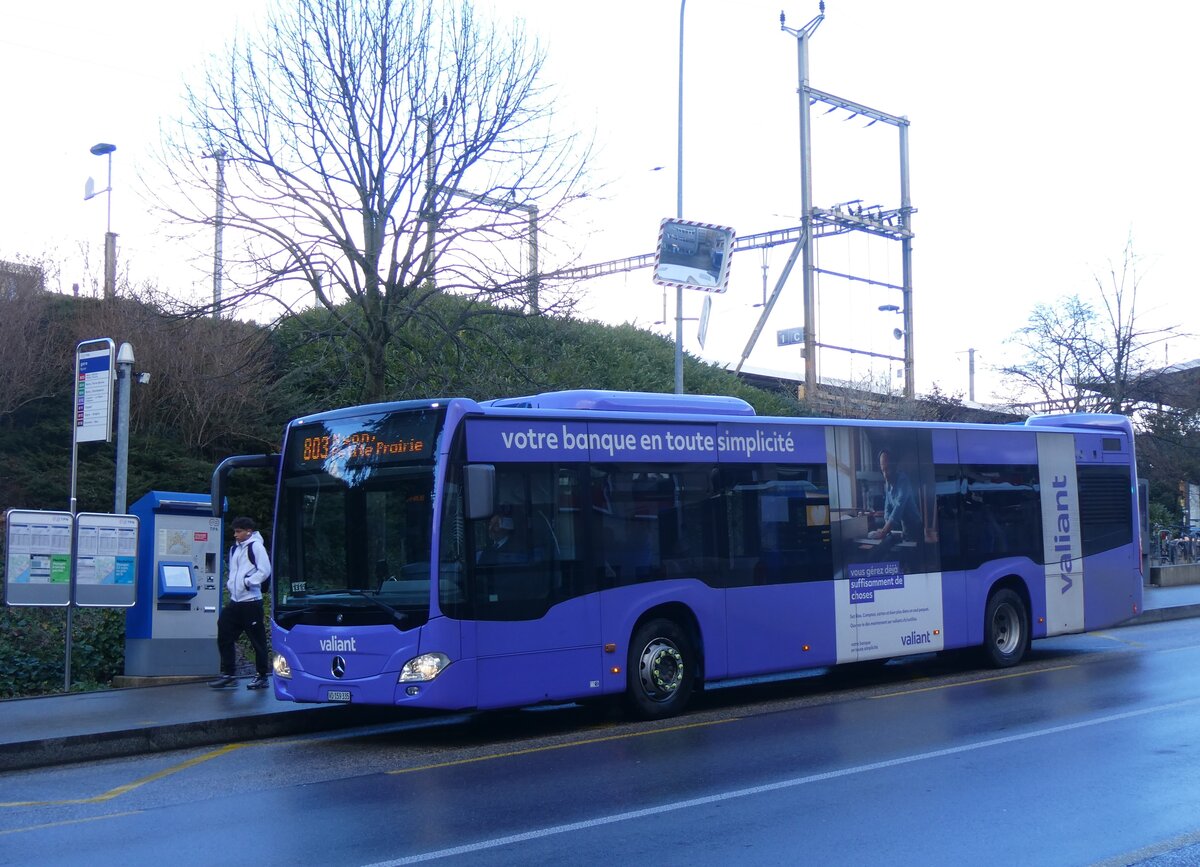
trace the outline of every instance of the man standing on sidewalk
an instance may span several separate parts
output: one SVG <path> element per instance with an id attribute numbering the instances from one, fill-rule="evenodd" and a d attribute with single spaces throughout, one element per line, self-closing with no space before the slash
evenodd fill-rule
<path id="1" fill-rule="evenodd" d="M 253 690 L 265 688 L 268 684 L 268 658 L 263 609 L 262 586 L 271 577 L 271 565 L 262 537 L 257 530 L 254 520 L 248 517 L 237 517 L 231 522 L 235 543 L 230 550 L 227 586 L 230 598 L 219 615 L 217 640 L 220 657 L 222 676 L 208 683 L 211 688 L 225 688 L 235 685 L 235 644 L 240 635 L 245 631 L 254 649 L 257 675 L 246 688 Z"/>

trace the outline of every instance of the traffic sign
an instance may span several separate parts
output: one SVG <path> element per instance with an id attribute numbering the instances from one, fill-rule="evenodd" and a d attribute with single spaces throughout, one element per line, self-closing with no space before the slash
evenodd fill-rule
<path id="1" fill-rule="evenodd" d="M 798 344 L 803 344 L 805 340 L 804 333 L 804 328 L 800 326 L 777 331 L 777 346 L 786 346 Z"/>

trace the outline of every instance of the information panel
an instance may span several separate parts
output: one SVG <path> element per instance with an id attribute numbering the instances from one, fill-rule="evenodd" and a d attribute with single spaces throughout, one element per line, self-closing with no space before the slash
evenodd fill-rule
<path id="1" fill-rule="evenodd" d="M 9 606 L 66 606 L 70 604 L 71 581 L 72 517 L 70 512 L 14 510 L 6 511 L 6 601 Z"/>
<path id="2" fill-rule="evenodd" d="M 84 342 L 77 347 L 75 394 L 75 442 L 110 441 L 112 428 L 113 354 L 112 340 Z M 95 347 L 84 352 L 83 346 Z"/>
<path id="3" fill-rule="evenodd" d="M 85 607 L 132 607 L 136 600 L 136 585 L 139 518 L 132 515 L 119 515 L 103 513 L 78 513 L 77 518 L 77 540 L 75 556 L 75 605 Z"/>

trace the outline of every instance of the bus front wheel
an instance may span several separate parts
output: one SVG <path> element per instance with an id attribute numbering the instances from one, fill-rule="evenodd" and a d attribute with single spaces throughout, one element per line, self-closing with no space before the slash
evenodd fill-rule
<path id="1" fill-rule="evenodd" d="M 983 649 L 986 661 L 993 667 L 1004 668 L 1017 665 L 1023 658 L 1030 644 L 1029 618 L 1025 603 L 1019 594 L 1009 588 L 1001 588 L 989 598 L 985 614 L 985 637 Z"/>
<path id="2" fill-rule="evenodd" d="M 627 673 L 626 703 L 631 713 L 643 719 L 656 719 L 674 715 L 683 710 L 692 692 L 697 669 L 697 659 L 689 636 L 679 624 L 670 619 L 654 619 L 643 624 L 634 632 L 629 649 Z"/>

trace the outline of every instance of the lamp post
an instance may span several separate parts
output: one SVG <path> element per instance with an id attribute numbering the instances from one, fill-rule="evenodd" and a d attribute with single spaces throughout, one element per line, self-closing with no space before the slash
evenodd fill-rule
<path id="1" fill-rule="evenodd" d="M 107 195 L 107 212 L 105 244 L 104 297 L 111 298 L 115 296 L 115 279 L 116 261 L 115 244 L 116 236 L 111 230 L 112 153 L 116 150 L 116 146 L 109 143 L 97 143 L 89 149 L 92 154 L 98 156 L 107 156 L 107 185 L 105 189 L 98 192 L 93 190 L 93 183 L 90 178 L 85 189 L 85 200 L 89 199 L 102 192 Z"/>
<path id="2" fill-rule="evenodd" d="M 677 218 L 682 220 L 683 214 L 683 82 L 684 38 L 684 17 L 686 0 L 680 0 L 678 91 L 677 130 Z M 683 394 L 683 359 L 682 355 L 683 325 L 682 307 L 683 299 L 683 289 L 681 285 L 676 287 L 676 326 L 674 372 L 674 391 L 678 394 Z"/>
<path id="3" fill-rule="evenodd" d="M 878 311 L 886 313 L 893 313 L 904 316 L 906 312 L 901 309 L 899 305 L 893 304 L 884 304 L 878 306 Z M 898 328 L 894 328 L 892 333 L 894 338 L 898 340 L 906 339 L 907 335 L 906 329 Z M 911 397 L 912 395 L 907 393 L 907 388 L 905 397 Z M 889 363 L 889 378 L 891 371 L 891 367 Z M 891 389 L 890 379 L 888 388 Z M 908 357 L 906 352 L 906 358 Z"/>
<path id="4" fill-rule="evenodd" d="M 126 341 L 120 345 L 116 358 L 117 370 L 117 394 L 116 457 L 114 495 L 114 514 L 126 514 L 127 500 L 127 481 L 130 393 L 131 382 L 135 358 L 133 347 Z"/>

